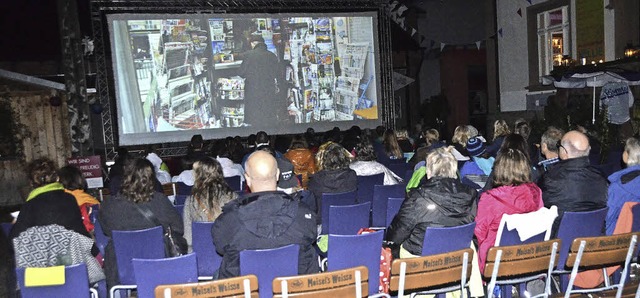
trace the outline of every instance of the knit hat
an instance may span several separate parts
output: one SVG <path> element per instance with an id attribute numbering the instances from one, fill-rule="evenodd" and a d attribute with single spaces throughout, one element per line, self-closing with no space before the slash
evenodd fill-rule
<path id="1" fill-rule="evenodd" d="M 476 157 L 482 155 L 486 150 L 485 144 L 478 138 L 475 137 L 471 138 L 467 141 L 467 146 L 466 148 L 470 156 Z"/>
<path id="2" fill-rule="evenodd" d="M 277 184 L 278 187 L 284 189 L 290 188 L 298 186 L 298 180 L 294 172 L 294 167 L 292 163 L 282 158 L 276 158 L 278 168 L 280 172 L 279 178 Z"/>

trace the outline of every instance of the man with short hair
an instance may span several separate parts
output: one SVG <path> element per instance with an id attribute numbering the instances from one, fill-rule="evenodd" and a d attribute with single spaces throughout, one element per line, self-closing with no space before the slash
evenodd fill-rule
<path id="1" fill-rule="evenodd" d="M 548 208 L 555 204 L 558 208 L 559 216 L 554 225 L 554 235 L 562 215 L 566 211 L 590 211 L 606 207 L 608 186 L 607 181 L 597 169 L 591 165 L 588 157 L 590 149 L 589 142 L 587 136 L 580 132 L 576 131 L 569 131 L 562 138 L 558 146 L 558 154 L 560 161 L 546 173 L 540 184 L 542 191 L 544 205 Z"/>
<path id="2" fill-rule="evenodd" d="M 217 252 L 223 256 L 219 271 L 219 278 L 226 278 L 240 275 L 239 262 L 239 252 L 243 250 L 267 249 L 280 247 L 292 244 L 299 244 L 298 267 L 298 274 L 304 274 L 315 273 L 319 272 L 316 251 L 313 246 L 317 236 L 317 231 L 315 214 L 305 205 L 293 199 L 283 192 L 275 190 L 280 175 L 276 160 L 270 153 L 260 150 L 255 152 L 248 158 L 245 169 L 245 179 L 252 193 L 239 198 L 230 202 L 223 207 L 222 213 L 216 220 L 212 230 L 213 241 L 216 247 Z"/>
<path id="3" fill-rule="evenodd" d="M 545 159 L 541 161 L 537 164 L 537 168 L 542 172 L 546 172 L 554 165 L 559 161 L 558 152 L 558 144 L 561 140 L 564 133 L 562 130 L 557 128 L 553 126 L 549 126 L 546 130 L 541 137 L 540 150 Z"/>

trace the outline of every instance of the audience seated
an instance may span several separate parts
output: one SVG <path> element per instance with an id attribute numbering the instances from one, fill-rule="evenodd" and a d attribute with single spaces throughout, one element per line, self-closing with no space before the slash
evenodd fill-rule
<path id="1" fill-rule="evenodd" d="M 304 188 L 306 188 L 310 176 L 316 172 L 316 168 L 315 157 L 312 151 L 308 149 L 307 143 L 303 136 L 298 136 L 293 139 L 289 147 L 289 150 L 283 156 L 292 163 L 294 167 L 294 171 L 296 175 L 301 175 L 302 179 L 301 183 Z"/>
<path id="2" fill-rule="evenodd" d="M 428 153 L 438 148 L 445 146 L 446 144 L 440 141 L 440 135 L 437 129 L 426 129 L 422 134 L 422 139 L 424 142 L 424 146 L 418 147 L 415 151 L 415 153 L 408 162 L 413 168 L 417 163 L 425 160 Z"/>
<path id="3" fill-rule="evenodd" d="M 386 233 L 386 239 L 400 246 L 400 257 L 419 256 L 421 255 L 425 232 L 428 227 L 447 227 L 463 225 L 474 221 L 477 209 L 477 191 L 461 183 L 457 176 L 457 161 L 451 153 L 452 147 L 447 148 L 439 148 L 431 152 L 426 158 L 426 182 L 409 192 L 398 213 L 394 218 Z"/>
<path id="4" fill-rule="evenodd" d="M 396 131 L 396 133 L 397 141 L 400 148 L 403 153 L 407 153 L 415 151 L 414 150 L 414 143 L 412 139 L 410 138 L 408 133 L 406 129 L 400 129 Z"/>
<path id="5" fill-rule="evenodd" d="M 483 272 L 487 253 L 490 247 L 494 246 L 497 232 L 503 214 L 518 214 L 532 212 L 543 207 L 542 193 L 539 187 L 531 182 L 530 171 L 530 165 L 526 154 L 522 151 L 509 148 L 499 153 L 494 165 L 493 182 L 494 188 L 483 192 L 480 198 L 476 220 L 475 235 L 478 242 L 478 252 L 480 268 Z"/>
<path id="6" fill-rule="evenodd" d="M 187 253 L 187 244 L 183 236 L 184 231 L 182 218 L 165 195 L 154 190 L 154 166 L 147 159 L 133 159 L 125 168 L 125 174 L 120 192 L 103 202 L 99 214 L 99 220 L 105 235 L 110 238 L 113 230 L 138 230 L 158 226 L 155 222 L 145 217 L 142 212 L 151 212 L 157 220 L 165 227 L 171 227 L 173 238 L 181 248 L 183 253 Z M 110 239 L 105 249 L 105 273 L 107 277 L 108 288 L 119 283 L 113 243 Z"/>
<path id="7" fill-rule="evenodd" d="M 153 166 L 156 178 L 161 183 L 159 184 L 164 184 L 171 183 L 171 178 L 170 174 L 166 171 L 161 169 L 162 161 L 162 160 L 156 153 L 150 152 L 146 157 L 147 160 L 150 161 Z"/>
<path id="8" fill-rule="evenodd" d="M 241 176 L 241 182 L 244 182 L 244 170 L 242 167 L 242 165 L 234 163 L 231 159 L 231 153 L 230 149 L 225 142 L 221 140 L 214 143 L 212 150 L 213 151 L 213 155 L 218 162 L 222 168 L 222 170 L 224 177 Z"/>
<path id="9" fill-rule="evenodd" d="M 504 137 L 501 148 L 498 154 L 501 152 L 505 152 L 509 149 L 517 150 L 524 153 L 526 157 L 528 163 L 531 165 L 530 158 L 528 154 L 528 146 L 526 140 L 522 136 L 518 134 L 513 133 Z M 494 174 L 492 171 L 489 176 L 486 184 L 483 188 L 483 190 L 487 190 L 493 188 L 493 178 Z M 537 181 L 539 175 L 537 169 L 531 166 L 529 169 L 530 169 L 530 177 L 531 181 Z"/>
<path id="10" fill-rule="evenodd" d="M 219 278 L 235 277 L 239 275 L 239 252 L 246 249 L 263 249 L 280 247 L 290 244 L 300 244 L 298 274 L 318 273 L 319 269 L 316 251 L 314 245 L 317 235 L 317 230 L 315 214 L 302 203 L 293 199 L 288 195 L 275 189 L 279 175 L 276 160 L 269 152 L 257 151 L 247 158 L 245 176 L 248 185 L 252 193 L 227 203 L 223 208 L 222 213 L 216 220 L 212 232 L 212 237 L 218 253 L 222 255 L 223 259 L 219 271 Z"/>
<path id="11" fill-rule="evenodd" d="M 487 176 L 491 173 L 495 158 L 488 156 L 485 144 L 478 138 L 472 136 L 467 142 L 466 150 L 471 158 L 469 161 L 466 161 L 460 170 L 460 177 L 462 178 L 468 175 L 482 175 Z"/>
<path id="12" fill-rule="evenodd" d="M 455 128 L 453 137 L 452 138 L 451 143 L 456 151 L 461 155 L 465 157 L 469 157 L 469 153 L 468 153 L 466 148 L 468 140 L 473 137 L 477 136 L 477 131 L 473 126 L 467 125 L 460 125 Z"/>
<path id="13" fill-rule="evenodd" d="M 101 204 L 96 198 L 85 192 L 87 188 L 87 184 L 80 170 L 73 166 L 66 166 L 61 168 L 58 172 L 59 181 L 64 187 L 66 192 L 72 194 L 75 198 L 82 215 L 83 223 L 89 233 L 93 232 L 94 226 L 90 219 L 90 215 L 89 210 L 93 210 L 91 206 Z"/>
<path id="14" fill-rule="evenodd" d="M 319 171 L 310 177 L 308 189 L 314 196 L 316 202 L 315 206 L 310 206 L 319 215 L 322 203 L 322 193 L 338 193 L 352 191 L 357 188 L 357 175 L 355 171 L 349 168 L 351 157 L 350 153 L 339 144 L 332 142 L 327 142 L 320 147 L 316 157 L 316 163 Z M 321 216 L 317 216 L 318 224 L 321 224 Z"/>
<path id="15" fill-rule="evenodd" d="M 185 202 L 183 218 L 184 236 L 190 249 L 192 244 L 192 223 L 200 221 L 203 222 L 213 222 L 222 212 L 222 207 L 227 203 L 237 198 L 237 194 L 226 184 L 222 171 L 222 168 L 218 161 L 209 157 L 205 157 L 198 161 L 194 165 L 194 174 L 195 178 L 194 185 L 192 189 L 192 195 L 188 197 Z"/>
<path id="16" fill-rule="evenodd" d="M 382 143 L 384 151 L 384 156 L 378 158 L 380 159 L 391 159 L 391 160 L 403 158 L 403 153 L 398 142 L 395 132 L 391 128 L 385 131 L 383 139 L 383 143 Z"/>
<path id="17" fill-rule="evenodd" d="M 521 135 L 527 143 L 529 147 L 528 152 L 532 165 L 536 165 L 540 159 L 540 150 L 533 141 L 529 139 L 531 132 L 531 128 L 528 122 L 524 118 L 520 118 L 515 121 L 513 133 Z"/>
<path id="18" fill-rule="evenodd" d="M 627 168 L 614 173 L 608 177 L 610 184 L 608 188 L 608 193 L 607 206 L 609 207 L 606 222 L 606 229 L 607 235 L 612 235 L 619 217 L 622 206 L 627 202 L 640 202 L 640 139 L 633 137 L 626 140 L 626 143 L 622 158 Z"/>
<path id="19" fill-rule="evenodd" d="M 194 135 L 193 135 L 191 139 L 187 150 L 187 154 L 185 157 L 190 160 L 194 161 L 207 156 L 206 154 L 204 141 L 202 135 L 198 134 Z"/>
<path id="20" fill-rule="evenodd" d="M 193 164 L 197 161 L 193 159 L 194 157 L 187 155 L 180 160 L 182 170 L 180 174 L 176 176 L 172 177 L 172 182 L 179 182 L 183 183 L 188 186 L 193 186 L 194 182 Z M 204 157 L 195 157 L 200 159 Z M 204 158 L 208 158 L 205 155 Z"/>
<path id="21" fill-rule="evenodd" d="M 543 194 L 544 205 L 548 208 L 554 205 L 558 207 L 559 216 L 554 225 L 553 236 L 555 236 L 555 232 L 564 212 L 590 211 L 607 207 L 607 181 L 595 167 L 590 164 L 588 155 L 590 150 L 589 141 L 586 135 L 577 131 L 569 131 L 562 138 L 558 145 L 559 157 L 560 161 L 545 174 L 540 184 Z"/>
<path id="22" fill-rule="evenodd" d="M 497 153 L 501 147 L 505 137 L 511 133 L 508 124 L 503 120 L 495 120 L 493 127 L 493 139 L 491 144 L 487 146 L 487 154 L 492 157 L 496 157 Z"/>
<path id="23" fill-rule="evenodd" d="M 382 164 L 376 161 L 376 154 L 370 141 L 365 138 L 355 147 L 355 153 L 356 155 L 353 162 L 348 167 L 355 171 L 358 176 L 369 176 L 384 173 L 384 185 L 395 185 L 402 181 L 402 179 Z"/>
<path id="24" fill-rule="evenodd" d="M 541 153 L 545 159 L 539 162 L 536 167 L 540 173 L 545 173 L 551 168 L 556 165 L 559 160 L 558 154 L 559 150 L 558 144 L 559 144 L 561 140 L 564 133 L 562 130 L 550 125 L 541 137 L 540 145 L 540 149 Z"/>

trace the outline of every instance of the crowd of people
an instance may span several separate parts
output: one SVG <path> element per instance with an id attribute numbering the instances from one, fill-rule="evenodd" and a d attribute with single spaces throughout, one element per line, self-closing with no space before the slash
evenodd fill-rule
<path id="1" fill-rule="evenodd" d="M 481 277 L 488 249 L 494 245 L 502 215 L 527 213 L 556 206 L 559 213 L 553 227 L 553 237 L 564 212 L 593 210 L 609 207 L 606 222 L 606 234 L 613 234 L 623 203 L 640 201 L 640 139 L 633 137 L 626 140 L 620 161 L 627 166 L 611 174 L 594 164 L 589 136 L 580 130 L 565 131 L 549 126 L 538 141 L 530 138 L 531 129 L 526 121 L 519 120 L 511 126 L 505 120 L 497 120 L 489 142 L 471 125 L 457 126 L 450 142 L 439 139 L 442 132 L 429 128 L 411 138 L 405 129 L 396 131 L 382 127 L 372 130 L 361 130 L 357 125 L 346 131 L 335 129 L 320 135 L 310 129 L 304 134 L 292 137 L 272 137 L 262 131 L 250 136 L 244 145 L 241 139 L 232 137 L 208 143 L 199 135 L 192 137 L 187 155 L 181 158 L 180 169 L 170 170 L 156 153 L 148 152 L 141 158 L 120 149 L 108 176 L 111 196 L 101 202 L 88 194 L 80 171 L 68 165 L 58 170 L 49 159 L 32 161 L 27 171 L 33 189 L 22 206 L 9 235 L 2 235 L 13 241 L 30 242 L 28 231 L 38 227 L 56 225 L 87 239 L 93 239 L 94 228 L 91 213 L 98 212 L 97 220 L 108 238 L 114 230 L 137 230 L 158 226 L 168 227 L 183 254 L 191 251 L 192 238 L 191 223 L 199 221 L 215 222 L 211 234 L 218 253 L 224 258 L 215 276 L 221 278 L 239 276 L 239 252 L 248 249 L 274 248 L 290 244 L 299 244 L 298 273 L 303 274 L 319 272 L 317 239 L 321 230 L 322 194 L 352 191 L 358 188 L 358 176 L 383 175 L 383 185 L 406 184 L 407 193 L 400 209 L 385 232 L 385 243 L 391 247 L 395 257 L 413 257 L 421 255 L 425 231 L 429 227 L 450 227 L 476 222 L 474 242 L 469 244 L 477 251 L 475 272 L 472 276 L 472 296 L 484 296 Z M 113 245 L 109 240 L 103 256 L 94 244 L 83 252 L 103 266 L 107 286 L 119 283 Z M 162 194 L 162 183 L 180 182 L 192 187 L 191 195 L 186 198 L 183 215 L 177 212 L 169 198 Z M 410 178 L 389 169 L 390 163 L 407 163 L 414 173 Z M 239 175 L 244 186 L 241 192 L 233 191 L 224 178 Z M 31 264 L 22 262 L 16 248 L 16 266 L 48 266 L 52 263 Z"/>

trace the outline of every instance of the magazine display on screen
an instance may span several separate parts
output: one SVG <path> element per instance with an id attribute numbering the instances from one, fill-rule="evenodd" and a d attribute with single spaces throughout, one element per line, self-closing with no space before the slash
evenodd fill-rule
<path id="1" fill-rule="evenodd" d="M 199 133 L 208 138 L 220 138 L 232 135 L 246 135 L 262 130 L 275 134 L 300 133 L 308 127 L 327 130 L 337 126 L 346 129 L 354 125 L 373 127 L 380 124 L 381 101 L 379 94 L 380 85 L 377 39 L 377 18 L 375 13 L 361 12 L 357 13 L 337 13 L 330 15 L 308 14 L 294 14 L 206 15 L 113 14 L 108 16 L 115 81 L 116 101 L 120 145 L 129 145 L 190 140 L 192 134 Z"/>

